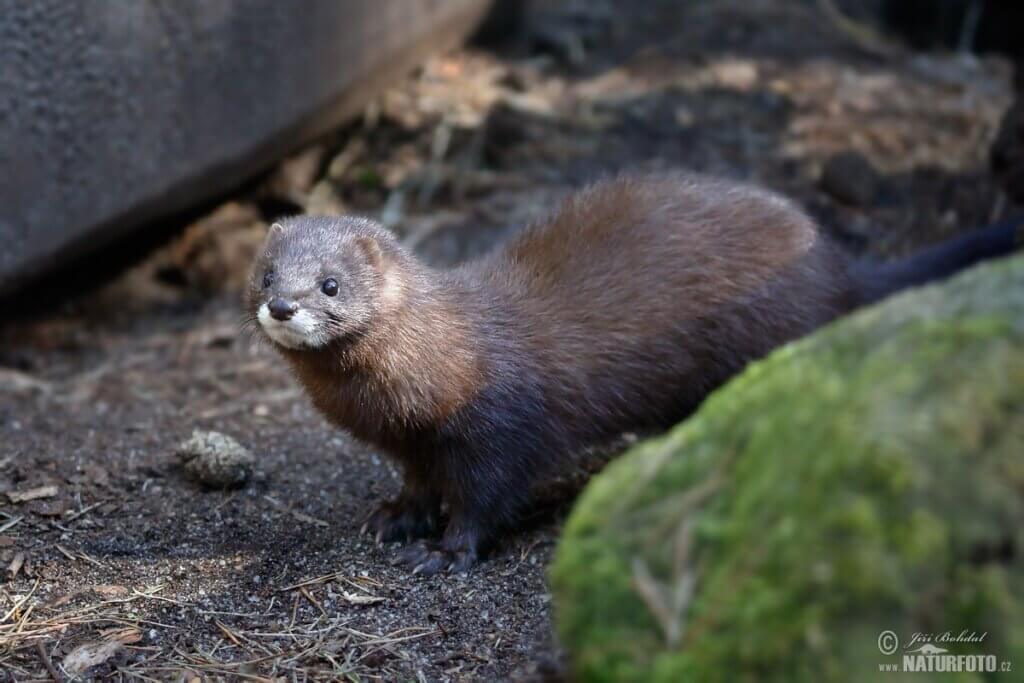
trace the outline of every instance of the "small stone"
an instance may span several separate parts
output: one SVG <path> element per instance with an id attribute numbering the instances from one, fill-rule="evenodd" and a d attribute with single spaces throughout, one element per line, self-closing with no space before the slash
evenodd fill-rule
<path id="1" fill-rule="evenodd" d="M 836 199 L 851 206 L 863 206 L 870 205 L 876 197 L 879 181 L 877 172 L 868 160 L 857 152 L 848 151 L 834 155 L 825 163 L 820 180 L 821 188 Z"/>
<path id="2" fill-rule="evenodd" d="M 176 454 L 186 474 L 197 482 L 212 488 L 226 488 L 242 486 L 248 481 L 253 472 L 254 458 L 248 450 L 230 437 L 218 432 L 196 430 L 189 439 L 178 447 Z"/>

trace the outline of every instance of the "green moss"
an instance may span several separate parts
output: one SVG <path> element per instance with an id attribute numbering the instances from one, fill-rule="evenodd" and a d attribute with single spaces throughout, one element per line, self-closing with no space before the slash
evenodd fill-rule
<path id="1" fill-rule="evenodd" d="M 980 267 L 945 284 L 911 292 L 837 323 L 757 363 L 707 400 L 697 415 L 664 436 L 642 443 L 611 465 L 586 488 L 567 524 L 551 572 L 559 634 L 582 681 L 850 681 L 899 680 L 899 674 L 879 674 L 879 664 L 900 662 L 878 652 L 878 633 L 890 629 L 906 640 L 915 632 L 988 631 L 982 644 L 946 645 L 951 652 L 991 654 L 1024 668 L 1024 257 Z M 988 674 L 915 674 L 910 680 L 977 681 L 994 678 Z"/>

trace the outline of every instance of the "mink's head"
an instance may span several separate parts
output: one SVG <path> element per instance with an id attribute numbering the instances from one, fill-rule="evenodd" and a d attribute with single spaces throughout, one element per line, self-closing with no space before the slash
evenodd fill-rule
<path id="1" fill-rule="evenodd" d="M 389 233 L 367 219 L 300 216 L 277 222 L 271 227 L 262 250 L 254 263 L 248 290 L 247 310 L 251 320 L 257 321 L 264 334 L 277 345 L 294 350 L 318 349 L 333 344 L 349 344 L 367 333 L 385 290 L 391 286 L 386 271 L 386 262 L 397 247 Z"/>

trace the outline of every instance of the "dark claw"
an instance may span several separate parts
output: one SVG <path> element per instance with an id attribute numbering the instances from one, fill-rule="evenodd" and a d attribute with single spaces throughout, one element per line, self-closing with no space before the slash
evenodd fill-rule
<path id="1" fill-rule="evenodd" d="M 454 553 L 454 558 L 450 563 L 448 567 L 448 572 L 457 574 L 468 571 L 477 561 L 477 556 L 475 552 L 465 551 Z"/>
<path id="2" fill-rule="evenodd" d="M 412 571 L 413 575 L 420 574 L 427 576 L 431 576 L 441 571 L 448 563 L 444 553 L 440 551 L 432 551 L 427 558 L 415 566 Z"/>
<path id="3" fill-rule="evenodd" d="M 411 568 L 413 575 L 432 576 L 444 570 L 453 573 L 465 572 L 477 562 L 477 552 L 468 549 L 446 550 L 438 544 L 421 541 L 405 548 L 399 552 L 396 564 L 402 564 Z"/>
<path id="4" fill-rule="evenodd" d="M 430 535 L 436 527 L 436 519 L 435 515 L 425 512 L 419 507 L 399 499 L 382 505 L 370 515 L 362 526 L 360 534 L 371 533 L 377 544 L 395 541 L 408 541 Z"/>
<path id="5" fill-rule="evenodd" d="M 401 549 L 397 554 L 395 564 L 403 564 L 412 567 L 421 564 L 431 551 L 431 549 L 425 541 L 419 541 L 419 542 L 409 545 Z"/>

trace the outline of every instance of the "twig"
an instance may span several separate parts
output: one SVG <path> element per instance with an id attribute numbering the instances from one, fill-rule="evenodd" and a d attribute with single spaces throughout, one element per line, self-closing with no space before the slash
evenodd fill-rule
<path id="1" fill-rule="evenodd" d="M 59 544 L 54 544 L 55 548 L 69 559 L 74 560 L 83 560 L 99 568 L 106 568 L 105 565 L 81 551 L 79 551 L 77 555 L 68 550 Z"/>
<path id="2" fill-rule="evenodd" d="M 293 590 L 307 586 L 329 582 L 329 581 L 341 578 L 340 573 L 336 572 L 334 573 L 328 574 L 302 581 L 283 588 L 277 589 L 277 592 L 289 592 Z"/>
<path id="3" fill-rule="evenodd" d="M 382 636 L 376 636 L 362 632 L 352 628 L 347 627 L 343 629 L 351 634 L 369 639 L 359 643 L 364 646 L 369 646 L 395 643 L 422 638 L 442 633 L 441 629 L 436 628 L 432 629 L 425 627 L 409 627 L 397 630 L 389 634 Z M 419 633 L 406 636 L 396 636 L 395 634 L 418 629 L 425 629 Z"/>
<path id="4" fill-rule="evenodd" d="M 298 608 L 300 598 L 300 594 L 296 594 L 294 598 L 293 606 L 292 610 L 291 621 L 289 625 L 289 630 L 294 629 L 297 618 Z"/>
<path id="5" fill-rule="evenodd" d="M 62 683 L 62 678 L 55 668 L 47 651 L 43 641 L 39 640 L 36 644 L 36 648 L 40 659 L 55 683 Z"/>
<path id="6" fill-rule="evenodd" d="M 833 0 L 818 0 L 819 9 L 834 26 L 851 40 L 859 48 L 872 55 L 889 58 L 896 56 L 901 51 L 897 45 L 889 41 L 869 27 L 861 24 L 848 17 L 838 8 Z"/>
<path id="7" fill-rule="evenodd" d="M 156 595 L 156 593 L 162 590 L 166 586 L 160 585 L 151 588 L 149 592 L 143 592 L 133 588 L 132 592 L 135 597 L 150 599 L 167 602 L 184 607 L 191 607 L 193 603 L 188 603 L 183 601 Z"/>
<path id="8" fill-rule="evenodd" d="M 219 620 L 215 620 L 214 622 L 217 628 L 230 640 L 238 647 L 244 649 L 244 647 L 234 633 L 225 625 Z"/>
<path id="9" fill-rule="evenodd" d="M 82 551 L 79 551 L 79 557 L 84 560 L 93 565 L 100 568 L 106 568 L 106 565 L 95 559 L 91 557 L 87 554 Z"/>
<path id="10" fill-rule="evenodd" d="M 299 590 L 306 599 L 319 610 L 324 618 L 329 618 L 326 612 L 322 606 L 312 595 L 306 587 L 301 587 Z"/>
<path id="11" fill-rule="evenodd" d="M 78 559 L 76 556 L 66 549 L 59 544 L 54 544 L 54 547 L 62 554 L 69 559 L 73 561 Z"/>
<path id="12" fill-rule="evenodd" d="M 88 506 L 77 511 L 67 515 L 66 522 L 71 522 L 77 519 L 88 512 L 103 504 L 101 502 L 97 502 Z"/>
<path id="13" fill-rule="evenodd" d="M 0 534 L 14 527 L 24 519 L 24 516 L 18 516 L 20 517 L 13 518 L 6 522 L 2 525 L 0 525 Z"/>
<path id="14" fill-rule="evenodd" d="M 368 595 L 376 597 L 375 594 L 364 586 L 357 582 L 346 578 L 342 578 L 341 580 Z M 368 582 L 379 587 L 383 586 L 381 583 L 362 577 Z"/>
<path id="15" fill-rule="evenodd" d="M 31 590 L 25 597 L 20 600 L 0 619 L 0 623 L 7 621 L 12 616 L 32 597 L 39 585 L 40 581 L 41 580 L 37 579 Z"/>

